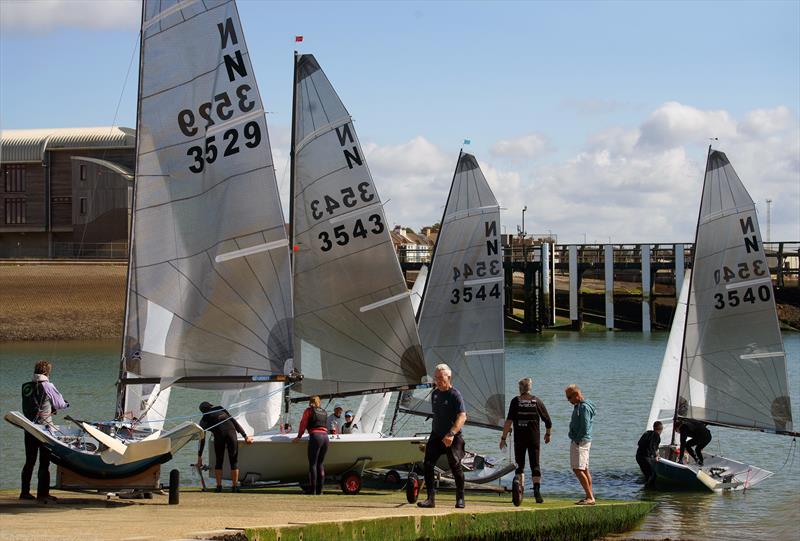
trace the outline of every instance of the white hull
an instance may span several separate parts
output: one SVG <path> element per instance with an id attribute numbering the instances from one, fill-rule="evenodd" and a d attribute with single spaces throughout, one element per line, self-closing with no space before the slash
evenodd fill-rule
<path id="1" fill-rule="evenodd" d="M 666 487 L 689 490 L 701 490 L 705 489 L 717 492 L 736 490 L 743 490 L 751 488 L 774 474 L 766 470 L 734 460 L 715 455 L 705 454 L 702 468 L 693 462 L 691 458 L 686 458 L 689 463 L 681 464 L 666 458 L 659 457 L 655 468 L 659 483 L 659 488 Z M 665 448 L 661 448 L 662 453 L 668 452 Z"/>
<path id="2" fill-rule="evenodd" d="M 351 469 L 359 470 L 363 467 L 374 468 L 383 468 L 395 465 L 416 463 L 422 461 L 425 456 L 421 446 L 427 441 L 426 437 L 383 437 L 379 434 L 348 434 L 330 437 L 330 442 L 324 462 L 326 475 L 340 475 Z M 308 476 L 308 463 L 307 456 L 308 436 L 304 436 L 299 442 L 293 442 L 295 435 L 267 435 L 256 437 L 252 444 L 245 444 L 243 440 L 239 440 L 239 462 L 240 478 L 243 483 L 264 482 L 279 482 L 283 483 L 305 481 Z M 226 456 L 223 466 L 223 478 L 230 479 L 230 470 Z M 213 445 L 209 445 L 209 464 L 213 467 L 215 460 Z"/>

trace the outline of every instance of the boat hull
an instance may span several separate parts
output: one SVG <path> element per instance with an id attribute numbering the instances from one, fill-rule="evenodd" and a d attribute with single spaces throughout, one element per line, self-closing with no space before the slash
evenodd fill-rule
<path id="1" fill-rule="evenodd" d="M 692 463 L 682 464 L 660 456 L 655 464 L 655 470 L 657 477 L 657 488 L 667 490 L 691 490 L 721 492 L 734 490 L 743 490 L 754 486 L 774 474 L 763 469 L 724 457 L 709 454 L 705 456 L 704 463 L 701 467 L 689 459 Z M 662 449 L 661 453 L 665 455 L 668 451 Z"/>
<path id="2" fill-rule="evenodd" d="M 402 464 L 410 464 L 423 461 L 424 455 L 422 446 L 426 441 L 426 437 L 382 437 L 378 434 L 348 434 L 337 436 L 331 436 L 328 450 L 324 462 L 326 475 L 340 475 L 350 470 L 359 470 L 363 467 L 379 468 Z M 307 456 L 308 436 L 304 436 L 300 441 L 294 442 L 294 436 L 282 435 L 256 436 L 254 443 L 247 445 L 240 439 L 238 461 L 242 484 L 261 482 L 288 483 L 306 481 L 308 477 L 308 461 Z M 230 467 L 226 456 L 223 466 L 223 477 L 230 480 Z M 215 462 L 215 454 L 213 445 L 209 445 L 209 464 L 213 466 Z"/>
<path id="3" fill-rule="evenodd" d="M 102 447 L 98 441 L 90 436 L 83 434 L 74 426 L 56 426 L 53 432 L 31 422 L 19 412 L 9 412 L 4 416 L 5 420 L 34 437 L 50 452 L 52 462 L 87 478 L 102 480 L 125 479 L 140 474 L 153 466 L 162 464 L 170 460 L 175 452 L 202 433 L 202 429 L 194 423 L 185 423 L 174 430 L 164 433 L 161 437 L 169 440 L 169 451 L 122 464 L 115 464 L 107 462 L 100 451 Z M 81 446 L 75 443 L 80 440 Z M 59 434 L 58 438 L 54 433 Z"/>

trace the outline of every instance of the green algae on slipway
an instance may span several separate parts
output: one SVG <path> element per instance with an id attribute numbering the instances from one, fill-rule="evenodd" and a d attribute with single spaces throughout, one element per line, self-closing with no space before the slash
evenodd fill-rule
<path id="1" fill-rule="evenodd" d="M 403 492 L 365 491 L 353 497 L 334 493 L 313 497 L 302 494 L 295 488 L 216 494 L 188 488 L 182 491 L 179 505 L 169 506 L 165 495 L 149 500 L 106 499 L 105 495 L 90 495 L 54 491 L 60 503 L 46 506 L 19 500 L 15 491 L 0 491 L 0 512 L 2 516 L 2 539 L 46 539 L 57 541 L 87 540 L 164 539 L 282 540 L 375 539 L 398 541 L 417 539 L 584 539 L 588 540 L 610 533 L 630 530 L 656 505 L 650 502 L 602 500 L 595 506 L 576 506 L 572 500 L 550 499 L 539 505 L 527 500 L 518 509 L 512 505 L 510 496 L 504 494 L 468 493 L 466 510 L 454 510 L 454 494 L 440 493 L 436 509 L 422 509 L 407 503 Z"/>

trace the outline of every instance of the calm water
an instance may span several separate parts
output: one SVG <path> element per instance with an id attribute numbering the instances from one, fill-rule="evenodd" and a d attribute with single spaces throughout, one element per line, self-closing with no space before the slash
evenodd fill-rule
<path id="1" fill-rule="evenodd" d="M 515 382 L 525 376 L 534 377 L 534 393 L 543 399 L 554 421 L 554 441 L 542 450 L 543 494 L 576 498 L 583 494 L 569 469 L 567 427 L 572 408 L 563 397 L 563 388 L 570 383 L 578 383 L 598 408 L 591 462 L 596 491 L 598 498 L 651 498 L 659 501 L 659 506 L 631 536 L 639 538 L 724 539 L 800 539 L 800 455 L 790 457 L 791 438 L 713 428 L 714 439 L 708 449 L 767 469 L 777 474 L 746 493 L 723 494 L 689 493 L 678 494 L 644 493 L 639 484 L 640 473 L 634 459 L 635 444 L 644 427 L 667 338 L 666 334 L 643 335 L 636 333 L 552 333 L 539 336 L 507 335 L 507 373 L 509 400 L 516 388 Z M 70 403 L 72 417 L 97 420 L 109 418 L 113 413 L 118 351 L 117 342 L 67 343 L 0 344 L 0 412 L 19 408 L 19 385 L 29 378 L 35 359 L 48 358 L 56 362 L 52 378 Z M 22 432 L 5 422 L 0 424 L 0 488 L 17 488 L 23 459 Z M 800 334 L 788 334 L 784 336 L 789 362 L 794 420 L 800 425 Z M 213 393 L 180 389 L 172 393 L 170 416 L 194 415 L 198 403 L 204 399 L 217 400 Z M 466 430 L 467 447 L 498 455 L 499 434 L 475 428 Z M 199 484 L 188 465 L 194 461 L 196 449 L 192 442 L 163 471 L 178 466 L 185 484 Z M 424 430 L 426 426 L 421 418 L 409 417 L 400 422 L 405 433 Z M 355 399 L 344 404 L 355 407 Z"/>

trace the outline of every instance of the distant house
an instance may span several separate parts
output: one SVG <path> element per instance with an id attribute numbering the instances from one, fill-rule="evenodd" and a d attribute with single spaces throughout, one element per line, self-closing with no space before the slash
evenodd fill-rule
<path id="1" fill-rule="evenodd" d="M 93 253 L 123 257 L 128 234 L 129 212 L 135 162 L 135 130 L 123 127 L 97 127 L 91 128 L 4 130 L 0 133 L 0 160 L 3 180 L 0 190 L 0 258 L 31 257 L 35 258 L 89 256 Z M 120 252 L 113 253 L 116 242 Z"/>
<path id="2" fill-rule="evenodd" d="M 417 234 L 411 229 L 396 225 L 391 233 L 392 241 L 394 245 L 400 261 L 406 263 L 420 263 L 429 261 L 432 248 L 435 243 L 435 237 L 432 239 L 424 235 Z"/>

